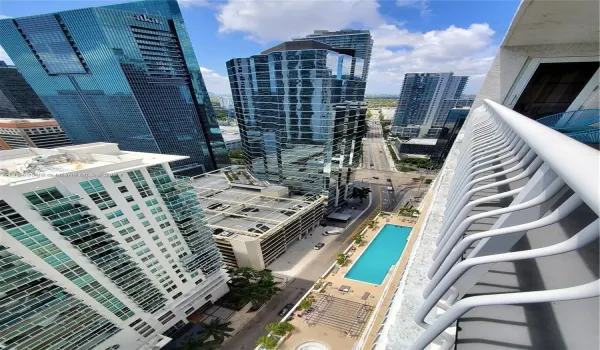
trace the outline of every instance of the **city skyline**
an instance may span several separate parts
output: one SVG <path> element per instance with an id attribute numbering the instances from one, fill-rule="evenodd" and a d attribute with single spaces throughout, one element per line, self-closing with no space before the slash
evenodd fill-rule
<path id="1" fill-rule="evenodd" d="M 472 75 L 464 93 L 476 93 L 495 54 L 498 46 L 517 6 L 519 1 L 465 2 L 458 1 L 428 2 L 398 2 L 371 1 L 349 1 L 338 5 L 336 18 L 321 18 L 310 13 L 332 11 L 333 2 L 306 1 L 304 6 L 283 5 L 275 11 L 266 2 L 204 1 L 181 1 L 182 12 L 205 80 L 209 91 L 216 94 L 230 94 L 226 71 L 225 62 L 234 57 L 247 57 L 285 40 L 310 34 L 315 30 L 370 29 L 374 40 L 374 46 L 366 94 L 399 94 L 403 77 L 406 72 L 429 71 L 453 71 L 458 75 Z M 24 7 L 14 0 L 3 1 L 0 17 L 17 17 L 78 8 L 86 6 L 97 6 L 124 2 L 121 0 L 91 0 L 79 5 L 75 2 L 59 2 L 29 1 L 30 6 Z M 231 17 L 235 10 L 249 13 L 236 21 Z"/>

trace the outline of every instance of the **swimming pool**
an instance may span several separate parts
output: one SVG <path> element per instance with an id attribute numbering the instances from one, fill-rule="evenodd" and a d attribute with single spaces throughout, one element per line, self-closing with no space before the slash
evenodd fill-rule
<path id="1" fill-rule="evenodd" d="M 380 231 L 345 276 L 347 278 L 374 284 L 381 284 L 384 280 L 391 266 L 397 263 L 406 245 L 408 237 L 412 228 L 398 225 L 386 224 Z"/>

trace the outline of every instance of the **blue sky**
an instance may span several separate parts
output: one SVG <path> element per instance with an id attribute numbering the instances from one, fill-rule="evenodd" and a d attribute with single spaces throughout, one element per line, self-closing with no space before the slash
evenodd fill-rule
<path id="1" fill-rule="evenodd" d="M 179 0 L 188 30 L 209 91 L 219 94 L 229 94 L 225 65 L 226 60 L 235 57 L 246 57 L 257 53 L 286 39 L 310 33 L 315 29 L 335 30 L 345 28 L 371 29 L 375 42 L 367 89 L 367 94 L 399 94 L 403 77 L 406 72 L 429 72 L 452 71 L 456 74 L 472 76 L 465 93 L 476 93 L 494 57 L 519 3 L 512 0 L 494 0 L 462 1 L 440 0 L 436 1 L 420 0 L 289 0 Z M 45 0 L 1 0 L 0 5 L 0 17 L 18 17 L 92 6 L 98 6 L 123 2 L 110 0 L 63 1 Z M 5 52 L 0 49 L 0 59 L 6 58 Z"/>

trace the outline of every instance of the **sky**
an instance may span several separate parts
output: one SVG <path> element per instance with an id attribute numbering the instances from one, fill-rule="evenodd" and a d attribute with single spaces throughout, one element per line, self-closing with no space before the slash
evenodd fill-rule
<path id="1" fill-rule="evenodd" d="M 411 72 L 453 72 L 458 75 L 467 75 L 471 77 L 464 93 L 476 94 L 518 7 L 519 0 L 477 0 L 473 1 L 431 0 L 178 0 L 209 92 L 217 94 L 230 95 L 225 63 L 229 59 L 254 55 L 287 39 L 312 33 L 316 29 L 337 30 L 346 28 L 371 30 L 374 43 L 366 94 L 399 94 L 404 74 Z M 127 0 L 91 0 L 69 1 L 43 0 L 0 0 L 0 18 L 27 16 L 93 6 L 99 6 L 125 2 Z M 11 60 L 0 47 L 0 60 Z"/>

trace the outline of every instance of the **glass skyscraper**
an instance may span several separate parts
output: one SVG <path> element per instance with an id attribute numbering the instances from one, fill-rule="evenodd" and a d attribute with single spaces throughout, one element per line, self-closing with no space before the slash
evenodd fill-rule
<path id="1" fill-rule="evenodd" d="M 334 48 L 347 48 L 355 50 L 355 56 L 364 60 L 363 68 L 363 77 L 365 81 L 367 80 L 373 45 L 373 40 L 369 30 L 361 30 L 345 29 L 338 31 L 315 30 L 313 34 L 309 34 L 305 38 L 293 39 L 296 40 L 304 40 L 308 39 L 317 41 L 329 45 Z"/>
<path id="2" fill-rule="evenodd" d="M 438 138 L 430 161 L 435 164 L 436 167 L 441 167 L 449 153 L 452 146 L 470 111 L 470 107 L 461 107 L 457 108 L 453 108 L 448 112 L 444 123 Z"/>
<path id="3" fill-rule="evenodd" d="M 459 100 L 468 80 L 468 76 L 454 76 L 453 73 L 406 73 L 404 79 L 401 93 L 399 99 L 398 106 L 395 113 L 393 126 L 397 128 L 410 125 L 419 125 L 429 127 L 443 124 L 446 116 L 449 109 L 455 107 L 457 102 L 444 104 L 444 100 Z M 446 115 L 440 115 L 440 112 Z"/>
<path id="4" fill-rule="evenodd" d="M 237 58 L 226 62 L 234 103 L 234 108 L 240 131 L 246 162 L 255 176 L 288 186 L 293 193 L 326 193 L 329 197 L 329 209 L 339 205 L 347 198 L 353 175 L 353 168 L 358 165 L 361 152 L 361 140 L 365 132 L 366 103 L 363 102 L 365 85 L 363 74 L 363 59 L 354 56 L 354 50 L 339 49 L 311 40 L 299 41 L 288 41 L 249 58 Z"/>
<path id="5" fill-rule="evenodd" d="M 7 65 L 4 61 L 0 61 L 0 118 L 9 118 L 13 119 L 30 118 L 51 118 L 53 117 L 30 86 L 16 68 L 14 65 Z"/>
<path id="6" fill-rule="evenodd" d="M 173 170 L 180 173 L 195 174 L 228 165 L 228 156 L 180 10 L 175 0 L 153 0 L 82 9 L 0 21 L 0 44 L 13 60 L 23 75 L 75 144 L 103 141 L 117 143 L 124 150 L 183 155 L 190 157 L 172 164 Z"/>

